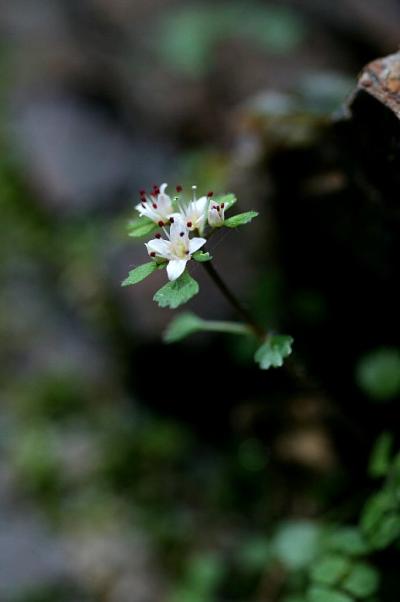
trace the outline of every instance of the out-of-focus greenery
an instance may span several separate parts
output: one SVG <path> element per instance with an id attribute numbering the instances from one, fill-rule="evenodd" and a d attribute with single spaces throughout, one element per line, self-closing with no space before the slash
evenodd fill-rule
<path id="1" fill-rule="evenodd" d="M 316 396 L 296 390 L 287 374 L 264 379 L 248 371 L 258 343 L 245 337 L 221 349 L 217 337 L 201 349 L 187 370 L 201 401 L 195 409 L 186 382 L 159 379 L 161 348 L 128 332 L 126 316 L 106 270 L 110 257 L 126 240 L 126 215 L 95 212 L 70 218 L 54 212 L 36 198 L 39 193 L 19 165 L 1 131 L 0 142 L 0 381 L 1 387 L 0 432 L 1 470 L 11 476 L 12 506 L 27 502 L 43 513 L 55 537 L 68 545 L 76 565 L 70 580 L 15 589 L 3 602 L 109 602 L 113 580 L 131 577 L 131 560 L 143 557 L 151 550 L 149 564 L 137 570 L 151 581 L 160 578 L 162 594 L 156 598 L 168 602 L 246 602 L 266 600 L 285 602 L 391 602 L 400 595 L 397 572 L 400 535 L 400 462 L 390 416 L 399 393 L 399 350 L 383 341 L 358 352 L 349 370 L 354 387 L 342 392 L 344 406 L 349 409 L 358 394 L 355 416 L 341 411 L 339 402 L 324 397 L 325 382 Z M 148 43 L 157 45 L 157 56 L 178 72 L 201 77 L 212 66 L 219 42 L 230 37 L 251 43 L 274 56 L 299 49 L 311 30 L 305 20 L 285 7 L 229 3 L 228 8 L 203 4 L 172 9 Z M 288 144 L 297 149 L 308 145 L 348 91 L 347 77 L 325 73 L 304 78 L 294 94 L 268 92 L 250 100 L 244 110 L 263 156 Z M 286 275 L 279 256 L 265 262 L 262 247 L 255 254 L 257 280 L 244 293 L 260 322 L 285 323 L 288 315 L 304 332 L 303 349 L 308 347 L 308 330 L 322 330 L 332 318 L 329 300 L 317 281 L 307 282 L 288 297 Z M 217 148 L 188 148 L 179 160 L 184 183 L 195 181 L 201 189 L 223 191 L 240 161 Z M 85 348 L 76 361 L 73 344 L 58 356 L 61 333 L 81 336 L 107 351 L 94 369 Z M 361 417 L 380 408 L 375 432 L 385 431 L 378 439 L 358 437 Z M 200 326 L 192 314 L 168 332 L 175 340 Z M 172 411 L 177 389 L 182 389 L 191 421 Z M 350 440 L 345 458 L 329 448 L 332 440 L 341 440 L 343 431 Z M 270 177 L 265 171 L 258 175 L 264 212 L 271 211 L 264 193 Z M 178 360 L 176 373 L 193 348 L 182 346 L 176 356 L 170 346 L 166 353 Z M 151 389 L 151 401 L 144 401 L 133 380 L 136 376 Z M 211 382 L 230 384 L 228 393 L 214 395 Z M 357 453 L 359 445 L 372 451 L 361 464 Z M 142 353 L 147 361 L 139 364 L 145 375 L 137 375 L 134 363 Z M 237 388 L 243 398 L 235 406 L 229 397 Z M 336 376 L 342 375 L 341 355 L 336 357 Z M 270 348 L 260 361 L 273 361 Z M 343 332 L 343 346 L 348 346 L 350 334 Z M 323 347 L 309 352 L 324 357 Z M 46 338 L 47 328 L 54 328 L 55 336 Z"/>
<path id="2" fill-rule="evenodd" d="M 169 65 L 186 73 L 197 75 L 204 73 L 209 67 L 216 46 L 221 40 L 237 37 L 242 38 L 267 50 L 278 54 L 293 50 L 305 39 L 306 31 L 302 18 L 286 7 L 270 6 L 262 6 L 257 3 L 248 3 L 230 2 L 229 6 L 200 4 L 176 9 L 164 20 L 157 38 L 160 55 Z"/>

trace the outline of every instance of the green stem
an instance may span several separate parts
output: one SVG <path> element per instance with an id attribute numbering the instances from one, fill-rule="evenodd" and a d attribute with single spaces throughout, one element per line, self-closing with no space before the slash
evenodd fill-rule
<path id="1" fill-rule="evenodd" d="M 203 321 L 202 329 L 213 332 L 225 332 L 235 334 L 239 334 L 248 335 L 254 333 L 247 324 L 239 323 L 224 321 Z"/>
<path id="2" fill-rule="evenodd" d="M 220 291 L 239 315 L 242 317 L 250 329 L 256 337 L 262 340 L 265 338 L 266 334 L 262 328 L 261 328 L 248 311 L 240 302 L 224 282 L 219 274 L 216 270 L 211 261 L 202 264 L 204 268 Z"/>

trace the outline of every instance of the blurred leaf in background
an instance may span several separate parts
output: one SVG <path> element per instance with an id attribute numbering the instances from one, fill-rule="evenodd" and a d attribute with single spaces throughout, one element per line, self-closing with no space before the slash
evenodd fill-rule
<path id="1" fill-rule="evenodd" d="M 369 397 L 375 401 L 388 401 L 400 395 L 400 351 L 395 348 L 381 348 L 371 352 L 360 359 L 356 371 L 356 379 L 359 386 Z"/>
<path id="2" fill-rule="evenodd" d="M 254 2 L 246 3 L 232 2 L 228 4 L 208 5 L 204 3 L 176 9 L 174 13 L 170 14 L 162 25 L 158 40 L 160 57 L 172 67 L 190 75 L 201 76 L 208 70 L 212 61 L 213 53 L 216 44 L 225 39 L 240 37 L 246 39 L 271 53 L 284 53 L 296 49 L 305 39 L 307 30 L 303 19 L 288 7 L 262 5 Z"/>

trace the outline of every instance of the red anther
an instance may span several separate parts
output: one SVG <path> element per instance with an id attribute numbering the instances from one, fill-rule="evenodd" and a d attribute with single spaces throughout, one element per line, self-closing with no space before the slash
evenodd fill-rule
<path id="1" fill-rule="evenodd" d="M 163 227 L 164 226 L 164 222 L 160 220 L 158 223 L 159 228 L 160 227 Z"/>
<path id="2" fill-rule="evenodd" d="M 186 234 L 183 232 L 182 232 L 180 233 L 180 237 L 182 237 Z"/>
<path id="3" fill-rule="evenodd" d="M 140 196 L 145 196 L 146 192 L 144 189 L 141 189 L 140 192 L 139 190 Z"/>
<path id="4" fill-rule="evenodd" d="M 158 207 L 156 203 L 153 203 L 152 206 L 154 209 L 158 209 L 156 208 Z"/>
<path id="5" fill-rule="evenodd" d="M 160 190 L 159 187 L 155 187 L 157 188 L 154 188 L 154 193 L 155 195 L 159 195 L 160 194 Z"/>
<path id="6" fill-rule="evenodd" d="M 213 195 L 214 194 L 213 191 L 210 191 L 206 194 L 208 195 L 206 196 L 211 198 Z"/>
<path id="7" fill-rule="evenodd" d="M 183 188 L 181 185 L 177 185 L 176 187 L 176 191 L 179 193 L 182 192 Z"/>
<path id="8" fill-rule="evenodd" d="M 161 234 L 160 233 L 156 233 L 155 236 L 156 239 L 161 239 Z"/>
<path id="9" fill-rule="evenodd" d="M 190 228 L 191 228 L 193 224 L 191 223 L 193 222 L 189 221 L 187 223 L 187 227 Z"/>
<path id="10" fill-rule="evenodd" d="M 218 209 L 219 209 L 217 205 L 213 205 L 212 209 L 213 207 L 213 209 L 218 211 Z"/>
<path id="11" fill-rule="evenodd" d="M 223 203 L 219 206 L 223 209 L 224 209 L 225 205 L 225 203 Z"/>
<path id="12" fill-rule="evenodd" d="M 174 223 L 174 218 L 172 217 L 170 217 L 169 220 L 171 224 Z"/>
<path id="13" fill-rule="evenodd" d="M 150 252 L 150 254 L 148 254 L 152 257 L 155 257 L 156 255 L 156 253 L 154 252 Z"/>

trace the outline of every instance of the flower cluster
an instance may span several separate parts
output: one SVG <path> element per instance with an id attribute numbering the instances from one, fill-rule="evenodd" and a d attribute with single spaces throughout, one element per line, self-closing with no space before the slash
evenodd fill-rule
<path id="1" fill-rule="evenodd" d="M 240 323 L 234 322 L 204 320 L 191 313 L 181 314 L 169 326 L 163 339 L 167 342 L 178 341 L 198 331 L 225 332 L 238 335 L 256 337 L 261 343 L 253 357 L 261 369 L 281 366 L 285 358 L 291 353 L 292 337 L 285 335 L 274 335 L 268 334 L 234 296 L 214 267 L 210 253 L 204 251 L 204 246 L 215 230 L 222 227 L 237 228 L 250 223 L 259 214 L 255 211 L 248 211 L 226 218 L 224 213 L 236 203 L 236 195 L 229 193 L 215 198 L 212 192 L 197 199 L 196 186 L 192 186 L 191 198 L 186 200 L 181 186 L 176 186 L 176 193 L 172 198 L 166 193 L 167 183 L 160 186 L 153 186 L 152 192 L 140 191 L 140 201 L 135 208 L 140 216 L 129 223 L 129 235 L 138 238 L 154 233 L 154 238 L 145 243 L 146 248 L 151 261 L 138 266 L 131 270 L 127 278 L 122 282 L 122 286 L 136 285 L 152 274 L 160 268 L 166 268 L 169 281 L 154 294 L 153 299 L 160 307 L 174 309 L 186 303 L 199 292 L 199 284 L 186 269 L 188 261 L 192 259 L 203 264 L 207 272 L 221 292 L 245 322 Z"/>
<path id="2" fill-rule="evenodd" d="M 152 192 L 147 194 L 145 190 L 140 191 L 140 203 L 135 207 L 141 216 L 150 220 L 163 231 L 165 238 L 158 231 L 154 239 L 145 244 L 150 257 L 157 263 L 167 263 L 167 272 L 169 280 L 173 281 L 181 276 L 193 254 L 204 246 L 207 240 L 204 236 L 207 225 L 212 228 L 221 227 L 224 223 L 225 204 L 212 202 L 213 192 L 197 199 L 196 192 L 196 186 L 192 186 L 192 196 L 189 202 L 185 200 L 181 186 L 176 186 L 176 195 L 172 198 L 166 193 L 167 183 L 161 186 L 154 186 Z M 191 238 L 191 234 L 199 234 Z"/>

